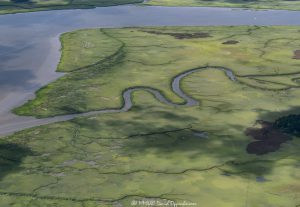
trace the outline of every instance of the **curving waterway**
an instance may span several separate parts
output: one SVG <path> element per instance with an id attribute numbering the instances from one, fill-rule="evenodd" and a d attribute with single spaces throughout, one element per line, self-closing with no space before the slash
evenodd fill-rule
<path id="1" fill-rule="evenodd" d="M 214 25 L 300 25 L 300 11 L 268 10 L 258 10 L 260 11 L 238 9 L 222 8 L 178 7 L 152 7 L 128 5 L 84 10 L 60 10 L 7 15 L 0 16 L 0 135 L 11 133 L 23 129 L 39 125 L 71 119 L 79 115 L 74 115 L 60 116 L 47 119 L 36 119 L 32 117 L 20 117 L 13 114 L 9 111 L 14 108 L 22 104 L 29 99 L 34 97 L 34 92 L 43 86 L 63 75 L 55 72 L 60 56 L 60 47 L 59 36 L 61 33 L 82 28 L 106 27 L 151 26 L 191 26 Z M 136 90 L 146 90 L 154 95 L 157 99 L 166 104 L 171 105 L 177 105 L 167 100 L 158 90 L 141 87 L 128 89 L 123 93 L 124 105 L 121 109 L 111 109 L 81 114 L 85 116 L 97 113 L 107 113 L 127 111 L 132 105 L 130 97 L 132 92 Z M 203 68 L 197 68 L 178 75 L 173 81 L 172 86 L 173 91 L 185 101 L 186 105 L 196 105 L 197 101 L 187 95 L 180 88 L 180 80 L 186 76 Z M 231 70 L 220 67 L 214 68 L 222 70 L 231 80 L 235 80 L 235 77 Z"/>
<path id="2" fill-rule="evenodd" d="M 204 70 L 210 69 L 214 69 L 224 71 L 225 75 L 232 81 L 236 81 L 236 78 L 232 70 L 224 67 L 218 66 L 204 66 L 202 67 L 194 68 L 181 73 L 173 78 L 172 85 L 172 91 L 184 100 L 183 104 L 178 104 L 174 103 L 169 100 L 157 89 L 143 86 L 134 87 L 125 89 L 122 94 L 123 100 L 123 106 L 119 109 L 106 109 L 77 114 L 64 115 L 41 119 L 35 119 L 29 120 L 25 122 L 4 124 L 0 125 L 0 130 L 1 134 L 8 134 L 20 130 L 36 126 L 62 121 L 66 121 L 78 117 L 90 116 L 95 115 L 107 113 L 116 113 L 125 112 L 131 109 L 133 105 L 132 100 L 132 93 L 136 91 L 142 90 L 152 94 L 156 99 L 165 104 L 172 106 L 195 106 L 199 104 L 199 101 L 191 97 L 183 91 L 180 87 L 180 83 L 182 79 L 191 74 L 197 72 Z"/>

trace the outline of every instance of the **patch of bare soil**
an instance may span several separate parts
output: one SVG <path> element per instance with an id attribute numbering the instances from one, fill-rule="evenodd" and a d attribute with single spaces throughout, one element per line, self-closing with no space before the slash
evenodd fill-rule
<path id="1" fill-rule="evenodd" d="M 293 59 L 300 59 L 300 50 L 296 50 L 295 52 L 294 50 L 294 54 Z"/>
<path id="2" fill-rule="evenodd" d="M 246 136 L 251 136 L 255 141 L 252 142 L 247 145 L 247 152 L 250 154 L 262 155 L 267 153 L 274 152 L 280 149 L 281 144 L 287 142 L 287 141 L 292 139 L 289 135 L 284 133 L 280 131 L 280 129 L 274 127 L 273 123 L 268 122 L 264 121 L 257 121 L 257 122 L 260 126 L 259 128 L 255 127 L 249 128 L 245 131 Z"/>
<path id="3" fill-rule="evenodd" d="M 144 32 L 151 33 L 149 34 L 163 35 L 167 35 L 172 36 L 177 39 L 185 39 L 202 38 L 206 38 L 211 37 L 209 33 L 203 32 L 187 33 L 166 33 L 158 31 L 142 31 Z"/>

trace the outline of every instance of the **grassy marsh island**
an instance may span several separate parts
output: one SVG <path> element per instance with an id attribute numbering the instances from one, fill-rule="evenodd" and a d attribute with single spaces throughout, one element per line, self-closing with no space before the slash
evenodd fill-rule
<path id="1" fill-rule="evenodd" d="M 97 7 L 101 7 L 114 6 L 128 4 L 135 4 L 147 6 L 163 6 L 186 7 L 222 7 L 237 8 L 254 9 L 295 10 L 300 10 L 300 0 L 261 0 L 249 1 L 241 0 L 235 1 L 225 0 L 214 0 L 210 1 L 204 0 L 149 0 L 145 1 L 141 0 L 0 0 L 0 14 L 6 14 L 27 12 L 40 11 L 50 10 L 67 9 L 89 9 Z"/>
<path id="2" fill-rule="evenodd" d="M 144 1 L 142 0 L 0 0 L 0 14 L 5 14 L 25 12 L 42 11 L 48 10 L 67 9 L 88 9 L 98 7 L 114 6 L 119 5 L 130 4 L 141 3 Z"/>
<path id="3" fill-rule="evenodd" d="M 236 8 L 259 9 L 272 9 L 295 10 L 300 10 L 300 1 L 298 0 L 150 0 L 144 3 L 144 4 L 148 5 L 157 6 L 190 6 L 199 7 L 197 6 L 204 7 L 229 7 Z"/>
<path id="4" fill-rule="evenodd" d="M 296 206 L 300 204 L 299 150 L 300 139 L 293 133 L 288 134 L 289 139 L 275 146 L 274 141 L 260 140 L 260 130 L 269 126 L 265 122 L 280 126 L 264 133 L 281 135 L 280 127 L 286 129 L 286 120 L 279 117 L 299 113 L 299 94 L 300 63 L 294 52 L 300 49 L 299 27 L 268 27 L 241 26 L 237 27 L 160 27 L 80 30 L 63 34 L 61 38 L 62 46 L 62 56 L 58 69 L 67 75 L 38 90 L 36 98 L 15 110 L 17 114 L 44 117 L 123 107 L 122 93 L 127 89 L 136 88 L 131 95 L 133 107 L 127 112 L 80 117 L 70 121 L 31 128 L 1 139 L 0 154 L 2 167 L 0 185 L 0 206 L 56 206 L 65 207 L 131 206 L 133 201 L 158 201 L 191 202 L 204 207 L 263 206 Z M 188 96 L 183 98 L 173 91 L 174 76 L 194 70 L 182 78 L 179 84 L 180 89 Z M 169 102 L 163 103 L 152 93 L 145 89 L 157 90 Z M 190 106 L 184 105 L 188 97 L 196 101 Z M 259 143 L 252 147 L 255 140 Z M 11 153 L 17 150 L 18 154 Z"/>

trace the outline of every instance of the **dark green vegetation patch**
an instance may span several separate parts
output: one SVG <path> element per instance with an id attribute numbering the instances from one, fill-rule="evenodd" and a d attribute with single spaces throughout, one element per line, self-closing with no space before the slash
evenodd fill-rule
<path id="1" fill-rule="evenodd" d="M 282 117 L 275 121 L 274 126 L 284 132 L 288 134 L 290 134 L 298 136 L 300 135 L 300 115 L 288 115 L 290 116 L 286 116 Z"/>

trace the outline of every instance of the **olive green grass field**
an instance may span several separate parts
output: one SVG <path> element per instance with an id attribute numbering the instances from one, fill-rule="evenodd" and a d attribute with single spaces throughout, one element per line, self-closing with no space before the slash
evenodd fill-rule
<path id="1" fill-rule="evenodd" d="M 293 123 L 279 118 L 300 113 L 300 55 L 300 27 L 271 27 L 239 26 L 235 27 L 160 27 L 105 29 L 86 29 L 66 33 L 61 36 L 62 56 L 57 70 L 67 74 L 38 91 L 35 99 L 14 110 L 18 115 L 35 116 L 39 118 L 101 110 L 121 108 L 124 104 L 122 93 L 131 88 L 136 88 L 131 97 L 134 106 L 127 112 L 102 114 L 78 118 L 68 121 L 31 128 L 0 139 L 0 207 L 91 207 L 144 206 L 152 202 L 153 206 L 169 203 L 185 203 L 201 207 L 300 207 L 300 143 L 298 127 L 289 131 L 291 124 L 287 126 L 282 123 Z M 197 100 L 197 104 L 188 107 L 185 100 L 172 90 L 173 77 L 196 68 L 203 68 L 187 75 L 180 80 L 180 88 L 187 96 Z M 147 88 L 155 89 L 172 104 L 161 103 Z"/>

